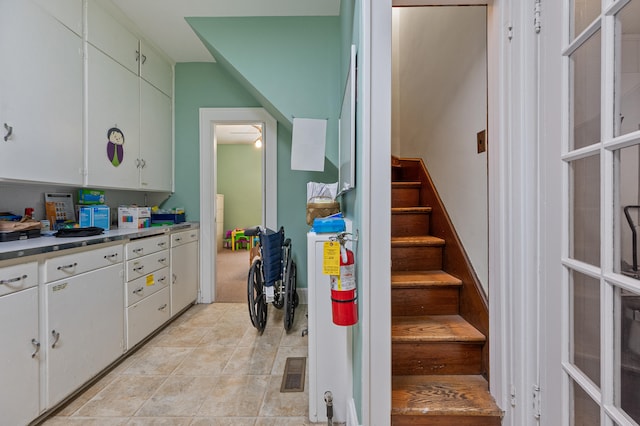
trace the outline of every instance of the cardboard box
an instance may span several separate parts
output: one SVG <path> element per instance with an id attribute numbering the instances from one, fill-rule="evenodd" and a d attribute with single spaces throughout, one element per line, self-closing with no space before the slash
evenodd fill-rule
<path id="1" fill-rule="evenodd" d="M 118 209 L 118 227 L 132 229 L 147 228 L 151 226 L 151 207 L 124 206 L 120 206 Z"/>
<path id="2" fill-rule="evenodd" d="M 79 189 L 78 192 L 78 204 L 87 205 L 104 205 L 105 201 L 105 193 L 103 190 Z"/>
<path id="3" fill-rule="evenodd" d="M 99 227 L 106 230 L 110 230 L 110 207 L 102 205 L 100 206 L 79 206 L 79 210 L 78 214 L 80 227 Z"/>

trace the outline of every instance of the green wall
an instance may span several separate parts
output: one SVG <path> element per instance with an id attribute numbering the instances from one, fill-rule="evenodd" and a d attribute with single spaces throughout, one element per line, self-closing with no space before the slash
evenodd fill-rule
<path id="1" fill-rule="evenodd" d="M 228 107 L 260 107 L 259 103 L 232 77 L 220 65 L 213 63 L 177 63 L 175 68 L 174 114 L 175 120 L 175 192 L 161 207 L 168 208 L 184 206 L 186 210 L 186 220 L 195 221 L 200 221 L 199 184 L 200 179 L 199 158 L 199 109 L 203 107 L 219 108 Z"/>
<path id="2" fill-rule="evenodd" d="M 258 149 L 253 145 L 242 144 L 244 145 L 217 144 L 217 194 L 224 194 L 224 231 L 236 228 L 246 228 L 262 224 L 262 149 Z"/>

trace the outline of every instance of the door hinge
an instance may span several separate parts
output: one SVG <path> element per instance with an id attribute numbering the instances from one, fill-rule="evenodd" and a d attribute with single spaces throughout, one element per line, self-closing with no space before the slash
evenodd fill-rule
<path id="1" fill-rule="evenodd" d="M 536 34 L 539 34 L 541 30 L 541 0 L 535 0 L 534 9 L 534 29 Z"/>
<path id="2" fill-rule="evenodd" d="M 512 24 L 508 24 L 507 29 L 507 37 L 510 42 L 513 38 L 513 26 Z"/>
<path id="3" fill-rule="evenodd" d="M 510 403 L 512 407 L 515 407 L 516 405 L 516 389 L 514 385 L 511 385 L 510 390 Z"/>
<path id="4" fill-rule="evenodd" d="M 536 384 L 534 385 L 533 386 L 533 399 L 532 404 L 533 402 L 532 410 L 533 408 L 533 414 L 534 418 L 539 419 L 540 419 L 541 415 L 540 388 L 537 384 Z"/>

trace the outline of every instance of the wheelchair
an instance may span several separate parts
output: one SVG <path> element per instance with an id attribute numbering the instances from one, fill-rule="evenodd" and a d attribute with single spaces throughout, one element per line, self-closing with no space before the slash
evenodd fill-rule
<path id="1" fill-rule="evenodd" d="M 267 321 L 267 310 L 269 302 L 278 309 L 284 308 L 284 327 L 287 332 L 293 325 L 295 310 L 299 303 L 296 284 L 296 276 L 297 270 L 296 265 L 292 258 L 292 249 L 291 240 L 285 236 L 283 227 L 277 232 L 268 229 L 262 230 L 258 227 L 245 230 L 245 235 L 250 238 L 259 237 L 259 254 L 253 260 L 248 273 L 247 294 L 249 315 L 253 326 L 261 333 L 264 331 Z"/>

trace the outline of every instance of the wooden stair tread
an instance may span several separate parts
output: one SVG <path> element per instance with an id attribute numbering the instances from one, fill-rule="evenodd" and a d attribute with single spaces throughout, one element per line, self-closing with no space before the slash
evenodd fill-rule
<path id="1" fill-rule="evenodd" d="M 420 188 L 422 184 L 420 181 L 393 181 L 392 184 L 392 188 Z"/>
<path id="2" fill-rule="evenodd" d="M 481 375 L 443 375 L 425 376 L 420 375 L 416 376 L 392 376 L 392 415 L 427 416 L 440 416 L 444 415 L 459 416 L 489 416 L 502 417 L 502 412 L 496 404 L 488 389 L 487 381 Z"/>
<path id="3" fill-rule="evenodd" d="M 469 343 L 482 343 L 486 340 L 485 336 L 474 327 L 458 315 L 425 315 L 423 316 L 393 316 L 391 330 L 392 339 L 392 343 L 456 342 Z"/>
<path id="4" fill-rule="evenodd" d="M 433 270 L 431 271 L 393 271 L 391 275 L 391 280 L 392 288 L 411 288 L 434 287 L 461 286 L 463 281 L 441 270 Z"/>
<path id="5" fill-rule="evenodd" d="M 445 240 L 440 238 L 428 235 L 420 236 L 421 235 L 414 236 L 392 237 L 391 240 L 391 247 L 401 247 L 424 246 L 445 246 Z"/>
<path id="6" fill-rule="evenodd" d="M 392 214 L 427 214 L 431 213 L 432 209 L 431 207 L 425 206 L 416 206 L 412 207 L 395 207 L 391 208 Z"/>

